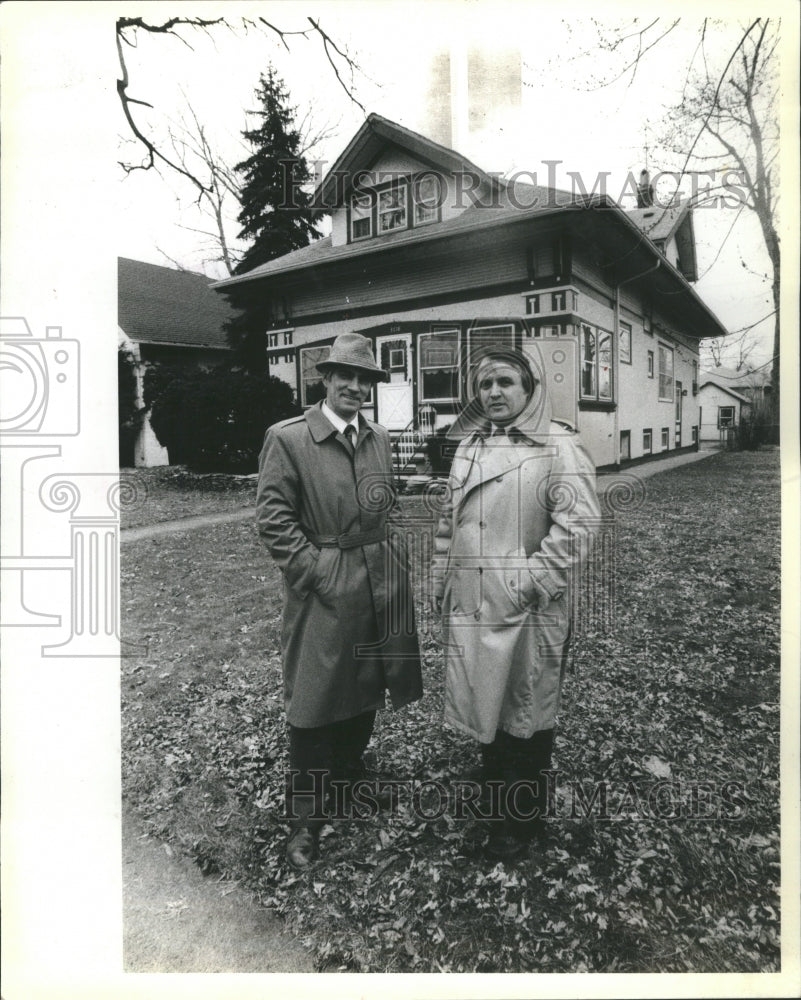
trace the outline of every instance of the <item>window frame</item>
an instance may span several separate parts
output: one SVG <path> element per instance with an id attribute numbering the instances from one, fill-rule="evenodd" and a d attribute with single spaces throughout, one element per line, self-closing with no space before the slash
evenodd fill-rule
<path id="1" fill-rule="evenodd" d="M 580 401 L 592 401 L 606 404 L 615 402 L 615 387 L 612 352 L 613 335 L 609 330 L 581 320 L 579 336 L 579 383 Z M 593 374 L 593 393 L 585 392 L 585 381 L 584 374 L 588 369 L 585 357 L 585 329 L 593 334 L 594 356 L 591 362 Z M 601 352 L 599 344 L 602 336 L 608 340 L 608 362 L 605 367 L 608 373 L 608 395 L 601 395 Z"/>
<path id="2" fill-rule="evenodd" d="M 408 184 L 404 181 L 392 182 L 382 188 L 376 188 L 376 196 L 375 235 L 379 236 L 398 231 L 402 231 L 410 228 L 409 209 Z M 382 217 L 401 211 L 398 207 L 393 206 L 382 210 L 381 205 L 382 198 L 388 195 L 398 195 L 402 195 L 402 222 L 387 229 L 382 228 Z"/>
<path id="3" fill-rule="evenodd" d="M 624 321 L 619 321 L 618 346 L 620 363 L 632 365 L 632 325 Z M 624 338 L 625 333 L 628 346 L 626 354 L 624 354 L 623 346 Z"/>
<path id="4" fill-rule="evenodd" d="M 306 390 L 307 382 L 304 377 L 303 358 L 305 353 L 309 351 L 326 351 L 327 353 L 318 358 L 315 364 L 319 363 L 320 360 L 324 360 L 330 353 L 332 344 L 325 344 L 323 345 L 306 345 L 298 349 L 299 379 L 300 401 L 302 409 L 306 409 L 316 404 L 317 401 L 311 402 L 307 402 L 307 397 Z M 322 381 L 322 374 L 318 372 L 319 380 Z"/>
<path id="5" fill-rule="evenodd" d="M 653 454 L 653 439 L 652 428 L 643 428 L 643 434 L 642 449 L 644 455 L 648 455 Z"/>
<path id="6" fill-rule="evenodd" d="M 428 170 L 409 179 L 409 184 L 411 195 L 411 228 L 416 228 L 433 224 L 440 221 L 442 217 L 443 191 L 443 179 L 441 175 Z M 436 202 L 432 205 L 427 204 L 419 197 L 419 189 L 421 184 L 429 180 L 437 183 L 438 187 Z M 418 219 L 417 212 L 421 207 L 429 211 L 433 210 L 435 214 L 432 218 L 422 220 Z"/>
<path id="7" fill-rule="evenodd" d="M 417 357 L 418 403 L 458 403 L 460 399 L 461 333 L 459 326 L 433 330 L 419 334 L 417 340 Z M 423 365 L 424 351 L 424 342 L 444 335 L 455 337 L 455 361 L 453 365 L 441 366 Z M 425 392 L 424 372 L 443 368 L 453 369 L 453 384 L 456 391 L 456 395 L 445 397 L 426 397 Z"/>
<path id="8" fill-rule="evenodd" d="M 673 403 L 675 400 L 675 355 L 674 348 L 660 341 L 658 344 L 658 400 Z M 670 371 L 669 375 L 663 369 L 662 360 L 670 358 Z M 670 395 L 663 394 L 663 388 L 667 383 L 669 377 L 669 381 Z"/>
<path id="9" fill-rule="evenodd" d="M 375 205 L 376 199 L 372 190 L 364 190 L 357 194 L 352 194 L 348 206 L 348 226 L 349 242 L 358 242 L 372 238 L 375 234 Z M 367 201 L 368 211 L 366 215 L 362 215 L 354 220 L 354 204 L 357 199 L 363 199 Z M 365 221 L 369 221 L 369 232 L 362 235 L 356 236 L 353 231 L 353 226 L 355 221 Z"/>
<path id="10" fill-rule="evenodd" d="M 662 427 L 661 430 L 661 451 L 670 451 L 670 427 Z"/>
<path id="11" fill-rule="evenodd" d="M 653 350 L 647 350 L 647 377 L 650 379 L 654 379 L 655 375 L 655 356 Z"/>
<path id="12" fill-rule="evenodd" d="M 718 429 L 732 428 L 736 426 L 736 407 L 733 405 L 728 405 L 724 406 L 718 405 L 717 425 Z M 725 423 L 722 422 L 724 410 L 731 411 L 731 423 Z"/>

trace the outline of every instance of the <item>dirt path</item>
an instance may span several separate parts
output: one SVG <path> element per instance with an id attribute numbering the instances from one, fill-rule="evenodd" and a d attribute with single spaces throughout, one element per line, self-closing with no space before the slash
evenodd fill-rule
<path id="1" fill-rule="evenodd" d="M 123 543 L 166 534 L 171 534 L 220 523 L 253 518 L 255 513 L 255 507 L 247 507 L 229 511 L 193 516 L 136 527 L 121 529 L 120 536 Z"/>
<path id="2" fill-rule="evenodd" d="M 140 973 L 205 973 L 220 972 L 243 973 L 290 973 L 315 971 L 309 955 L 298 941 L 288 934 L 279 918 L 259 906 L 235 884 L 218 882 L 214 877 L 204 877 L 190 861 L 169 852 L 165 845 L 144 835 L 136 819 L 128 813 L 123 818 L 123 935 L 125 971 Z"/>
<path id="3" fill-rule="evenodd" d="M 121 543 L 131 542 L 161 535 L 183 532 L 220 523 L 249 519 L 255 517 L 255 507 L 247 507 L 234 510 L 187 517 L 142 526 L 120 529 Z M 717 450 L 708 449 L 659 459 L 623 470 L 623 475 L 643 479 L 675 467 L 711 457 Z M 599 474 L 598 481 L 599 491 L 607 488 L 615 479 L 618 473 Z"/>

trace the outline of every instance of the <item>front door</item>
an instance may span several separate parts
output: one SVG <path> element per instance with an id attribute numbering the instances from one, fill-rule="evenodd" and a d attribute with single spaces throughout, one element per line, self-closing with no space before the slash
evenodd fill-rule
<path id="1" fill-rule="evenodd" d="M 676 380 L 675 386 L 676 398 L 675 421 L 675 448 L 681 447 L 682 425 L 683 395 L 682 383 Z"/>
<path id="2" fill-rule="evenodd" d="M 389 382 L 378 383 L 376 388 L 377 402 L 376 421 L 390 430 L 404 430 L 413 420 L 412 360 L 411 355 L 411 333 L 376 337 L 376 349 L 378 364 L 389 373 Z"/>

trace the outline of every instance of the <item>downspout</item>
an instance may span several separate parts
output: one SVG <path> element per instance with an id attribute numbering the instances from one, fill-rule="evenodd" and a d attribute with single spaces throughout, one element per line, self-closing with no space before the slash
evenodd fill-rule
<path id="1" fill-rule="evenodd" d="M 661 266 L 662 258 L 658 257 L 654 265 L 640 273 L 634 275 L 617 283 L 615 287 L 614 324 L 616 341 L 614 345 L 613 356 L 614 360 L 613 369 L 613 383 L 615 394 L 619 397 L 619 374 L 620 370 L 619 349 L 620 305 L 620 290 L 623 285 L 653 273 Z M 615 466 L 620 467 L 620 428 L 619 401 L 614 410 L 614 442 Z M 634 345 L 632 339 L 631 350 L 633 355 Z"/>

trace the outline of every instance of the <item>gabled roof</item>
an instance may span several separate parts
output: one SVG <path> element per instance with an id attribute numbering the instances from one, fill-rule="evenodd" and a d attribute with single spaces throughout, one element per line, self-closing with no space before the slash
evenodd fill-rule
<path id="1" fill-rule="evenodd" d="M 315 190 L 314 203 L 327 211 L 337 206 L 343 194 L 347 199 L 351 187 L 347 180 L 361 170 L 369 169 L 388 143 L 396 145 L 410 152 L 429 166 L 439 168 L 448 173 L 462 172 L 474 175 L 479 181 L 491 186 L 498 184 L 497 178 L 487 173 L 460 154 L 377 114 L 371 113 Z M 339 179 L 344 177 L 347 182 L 343 185 Z"/>
<path id="2" fill-rule="evenodd" d="M 567 192 L 517 182 L 513 185 L 504 184 L 494 192 L 490 200 L 471 206 L 455 217 L 412 230 L 397 230 L 374 239 L 334 246 L 330 236 L 263 264 L 244 274 L 220 280 L 210 287 L 222 288 L 259 278 L 295 271 L 311 265 L 377 253 L 408 244 L 419 243 L 458 233 L 519 219 L 524 213 L 527 217 L 550 214 L 569 204 L 578 205 L 580 201 Z"/>
<path id="3" fill-rule="evenodd" d="M 737 389 L 745 388 L 749 389 L 760 388 L 771 385 L 771 369 L 769 365 L 754 369 L 736 369 L 723 366 L 702 370 L 701 374 L 705 379 L 723 387 Z"/>
<path id="4" fill-rule="evenodd" d="M 751 400 L 747 397 L 736 391 L 732 387 L 721 382 L 713 378 L 708 378 L 701 382 L 699 387 L 699 391 L 708 385 L 712 385 L 734 398 L 743 403 L 750 404 Z"/>
<path id="5" fill-rule="evenodd" d="M 121 257 L 118 260 L 118 324 L 129 338 L 136 342 L 193 347 L 228 348 L 223 327 L 224 322 L 237 314 L 224 299 L 211 290 L 208 276 Z"/>
<path id="6" fill-rule="evenodd" d="M 681 271 L 689 281 L 698 281 L 698 273 L 692 209 L 689 199 L 677 204 L 666 206 L 656 205 L 630 210 L 626 213 L 638 227 L 664 252 L 665 244 L 671 237 L 675 237 L 681 263 Z"/>
<path id="7" fill-rule="evenodd" d="M 605 194 L 580 195 L 518 182 L 512 183 L 484 172 L 461 155 L 380 116 L 371 113 L 316 191 L 318 200 L 332 199 L 339 203 L 348 196 L 339 178 L 350 172 L 368 168 L 389 144 L 405 149 L 422 161 L 452 172 L 466 171 L 477 175 L 492 196 L 443 221 L 407 230 L 398 230 L 356 242 L 334 245 L 330 236 L 247 272 L 212 284 L 212 288 L 226 290 L 242 283 L 263 280 L 279 285 L 284 276 L 294 275 L 293 281 L 307 268 L 332 267 L 349 260 L 363 260 L 366 268 L 376 255 L 420 247 L 423 253 L 434 241 L 455 241 L 469 233 L 501 227 L 526 226 L 533 221 L 549 226 L 551 217 L 560 216 L 554 225 L 563 226 L 575 235 L 605 244 L 612 259 L 624 261 L 631 272 L 626 281 L 645 275 L 685 308 L 698 338 L 725 336 L 728 332 L 687 281 L 694 279 L 694 252 L 685 245 L 693 242 L 689 204 L 679 205 L 669 212 L 658 208 L 653 223 L 646 211 L 629 213 Z M 664 257 L 660 243 L 679 227 L 685 246 L 679 246 L 682 272 Z M 656 227 L 657 243 L 649 232 Z"/>
<path id="8" fill-rule="evenodd" d="M 627 211 L 627 214 L 638 226 L 645 233 L 655 242 L 663 241 L 669 238 L 676 230 L 689 209 L 690 205 L 689 200 L 677 205 L 665 206 L 656 205 Z"/>

